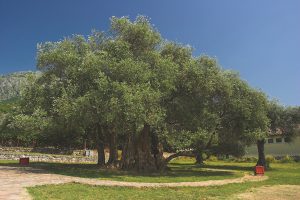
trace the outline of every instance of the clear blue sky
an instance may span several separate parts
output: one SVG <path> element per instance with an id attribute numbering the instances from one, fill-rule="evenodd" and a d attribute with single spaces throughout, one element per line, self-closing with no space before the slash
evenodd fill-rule
<path id="1" fill-rule="evenodd" d="M 285 105 L 300 105 L 300 0 L 180 0 L 153 0 L 149 1 L 133 0 L 113 0 L 107 1 L 91 0 L 0 0 L 0 74 L 5 74 L 16 71 L 35 70 L 36 43 L 50 41 L 56 41 L 74 33 L 88 35 L 92 29 L 105 30 L 109 29 L 109 17 L 114 16 L 128 16 L 133 19 L 139 14 L 147 15 L 152 19 L 152 23 L 158 28 L 163 36 L 169 40 L 174 40 L 178 42 L 191 45 L 195 50 L 194 55 L 206 54 L 216 56 L 223 68 L 239 71 L 242 78 L 248 81 L 251 85 L 264 91 L 271 97 L 276 98 Z"/>

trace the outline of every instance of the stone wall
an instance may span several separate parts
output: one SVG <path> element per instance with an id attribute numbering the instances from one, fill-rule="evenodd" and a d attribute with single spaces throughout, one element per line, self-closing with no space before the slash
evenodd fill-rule
<path id="1" fill-rule="evenodd" d="M 20 153 L 24 153 L 28 152 L 33 153 L 52 154 L 61 155 L 67 155 L 80 156 L 84 156 L 84 150 L 71 149 L 65 148 L 44 147 L 37 147 L 33 148 L 25 147 L 6 147 L 0 146 L 0 154 L 1 152 Z"/>
<path id="2" fill-rule="evenodd" d="M 17 147 L 6 147 L 0 146 L 0 160 L 19 160 L 19 158 L 24 157 L 29 157 L 30 161 L 43 162 L 49 162 L 72 163 L 85 163 L 96 162 L 97 160 L 97 152 L 91 153 L 89 153 L 89 156 L 85 156 L 85 151 L 83 150 L 67 149 L 68 148 L 62 149 L 51 147 L 39 147 L 35 148 Z"/>
<path id="3" fill-rule="evenodd" d="M 66 155 L 51 155 L 47 154 L 43 155 L 44 154 L 39 155 L 25 154 L 21 154 L 5 152 L 0 152 L 0 160 L 19 160 L 19 158 L 25 157 L 29 157 L 30 162 L 31 161 L 40 162 L 50 162 L 69 163 L 88 163 L 95 162 L 97 161 L 97 157 L 85 157 Z"/>

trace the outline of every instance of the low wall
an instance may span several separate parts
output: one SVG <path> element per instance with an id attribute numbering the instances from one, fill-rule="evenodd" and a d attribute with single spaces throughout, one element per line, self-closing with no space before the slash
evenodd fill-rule
<path id="1" fill-rule="evenodd" d="M 83 150 L 73 149 L 63 148 L 45 147 L 36 147 L 32 148 L 28 147 L 6 147 L 0 146 L 0 154 L 1 152 L 18 153 L 25 153 L 29 152 L 34 153 L 49 154 L 64 155 L 83 156 L 84 156 L 85 151 Z"/>
<path id="2" fill-rule="evenodd" d="M 77 150 L 64 148 L 44 147 L 33 147 L 35 148 L 27 147 L 12 147 L 0 146 L 0 152 L 31 152 L 36 153 L 53 154 L 70 155 L 72 155 L 74 151 L 80 152 L 79 151 L 81 150 Z"/>
<path id="3" fill-rule="evenodd" d="M 88 163 L 95 162 L 97 161 L 97 157 L 81 157 L 77 156 L 61 155 L 42 155 L 44 154 L 39 155 L 25 154 L 20 154 L 10 153 L 0 152 L 0 160 L 19 160 L 19 158 L 25 157 L 29 157 L 30 161 L 43 162 L 50 162 L 69 163 Z"/>

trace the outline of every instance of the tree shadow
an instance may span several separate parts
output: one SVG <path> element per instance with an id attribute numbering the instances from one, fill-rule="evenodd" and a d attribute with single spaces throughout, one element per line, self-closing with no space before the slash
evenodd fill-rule
<path id="1" fill-rule="evenodd" d="M 205 169 L 211 169 L 228 170 L 246 171 L 253 171 L 254 167 L 254 165 L 252 166 L 246 166 L 234 165 L 234 163 L 231 164 L 233 165 L 227 165 L 229 164 L 223 165 L 215 165 L 209 164 L 197 165 L 190 163 L 183 163 L 185 164 L 177 163 L 171 163 L 172 166 L 177 167 L 175 166 L 180 167 L 178 166 L 187 167 L 185 168 L 191 167 Z"/>
<path id="2" fill-rule="evenodd" d="M 136 178 L 133 180 L 141 181 L 145 178 L 152 178 L 157 179 L 155 181 L 159 181 L 159 178 L 164 178 L 169 179 L 172 181 L 179 178 L 181 181 L 188 178 L 189 180 L 196 181 L 197 179 L 202 180 L 216 179 L 229 178 L 235 177 L 236 173 L 228 171 L 220 171 L 206 170 L 209 168 L 213 168 L 217 169 L 217 166 L 206 166 L 200 168 L 192 164 L 180 164 L 174 163 L 170 164 L 170 169 L 162 172 L 150 173 L 144 173 L 133 171 L 126 171 L 122 170 L 114 169 L 101 168 L 95 164 L 90 164 L 56 163 L 36 162 L 32 162 L 27 166 L 33 169 L 29 172 L 36 173 L 41 173 L 40 169 L 44 170 L 49 173 L 71 176 L 76 177 L 89 178 L 110 179 L 122 181 L 128 180 L 128 178 Z M 6 166 L 22 168 L 27 170 L 26 167 L 22 166 L 16 163 L 0 163 L 0 166 Z M 153 181 L 149 179 L 148 181 Z"/>
<path id="3" fill-rule="evenodd" d="M 230 165 L 212 165 L 208 164 L 201 167 L 204 168 L 210 168 L 215 169 L 230 170 L 246 171 L 253 171 L 254 167 L 255 166 L 246 166 Z"/>

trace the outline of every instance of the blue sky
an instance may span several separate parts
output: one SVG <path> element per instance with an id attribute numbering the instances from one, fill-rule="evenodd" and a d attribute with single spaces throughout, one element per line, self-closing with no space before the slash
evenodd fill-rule
<path id="1" fill-rule="evenodd" d="M 223 68 L 238 71 L 243 79 L 247 80 L 252 86 L 263 90 L 271 97 L 277 99 L 285 105 L 300 105 L 300 0 L 294 0 L 184 0 L 153 0 L 149 1 L 133 0 L 112 0 L 108 1 L 92 0 L 17 0 L 0 0 L 0 74 L 5 74 L 17 71 L 35 70 L 36 43 L 48 41 L 56 41 L 75 33 L 86 35 L 93 29 L 108 30 L 109 26 L 109 17 L 114 16 L 128 16 L 133 19 L 139 14 L 147 15 L 151 18 L 152 22 L 159 30 L 164 38 L 191 45 L 195 50 L 194 55 L 206 54 L 216 57 Z"/>

